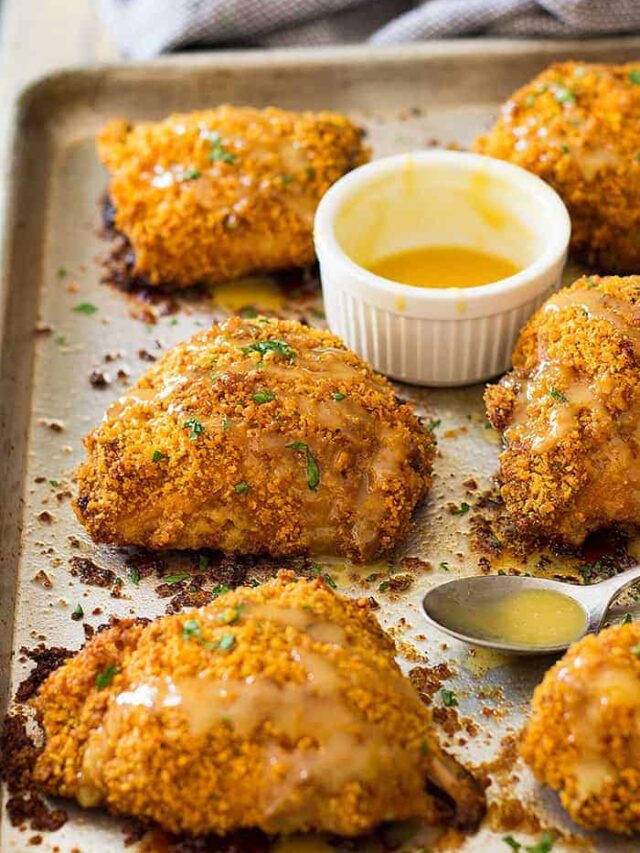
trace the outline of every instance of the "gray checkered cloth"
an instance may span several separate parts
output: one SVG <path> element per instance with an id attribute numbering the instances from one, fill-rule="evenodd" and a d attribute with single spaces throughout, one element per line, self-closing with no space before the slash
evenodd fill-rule
<path id="1" fill-rule="evenodd" d="M 428 0 L 419 3 L 408 0 L 99 0 L 102 15 L 124 54 L 135 59 L 149 58 L 161 52 L 188 46 L 236 47 L 339 44 L 366 41 L 381 44 L 460 36 L 481 35 L 521 37 L 574 37 L 640 31 L 640 0 Z"/>

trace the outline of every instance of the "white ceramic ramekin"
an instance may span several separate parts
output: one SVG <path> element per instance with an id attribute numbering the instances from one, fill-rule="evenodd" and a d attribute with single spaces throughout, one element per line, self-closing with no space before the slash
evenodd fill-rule
<path id="1" fill-rule="evenodd" d="M 352 171 L 333 185 L 321 200 L 315 217 L 315 240 L 329 327 L 378 371 L 404 382 L 436 386 L 459 385 L 482 381 L 507 369 L 518 332 L 532 313 L 559 284 L 570 235 L 570 220 L 565 206 L 553 189 L 535 175 L 504 161 L 464 152 L 432 150 L 380 159 Z M 483 250 L 511 260 L 522 270 L 499 282 L 471 288 L 419 288 L 396 283 L 371 273 L 364 267 L 389 254 L 428 245 L 456 245 Z"/>

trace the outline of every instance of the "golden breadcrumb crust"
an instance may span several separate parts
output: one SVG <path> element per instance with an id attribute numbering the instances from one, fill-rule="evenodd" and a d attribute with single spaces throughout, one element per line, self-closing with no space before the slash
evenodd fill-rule
<path id="1" fill-rule="evenodd" d="M 319 581 L 296 580 L 288 572 L 258 588 L 238 588 L 203 608 L 165 617 L 144 626 L 125 620 L 94 637 L 87 646 L 48 678 L 33 701 L 45 730 L 45 745 L 36 765 L 35 778 L 49 793 L 78 798 L 85 805 L 103 804 L 109 811 L 153 820 L 172 832 L 223 833 L 242 827 L 258 827 L 270 833 L 321 830 L 352 836 L 370 829 L 381 821 L 418 816 L 430 821 L 436 818 L 433 801 L 424 789 L 428 766 L 440 750 L 427 711 L 394 661 L 394 646 L 369 612 L 367 602 L 341 598 Z M 199 710 L 204 713 L 227 686 L 229 713 L 214 713 L 196 730 L 183 691 L 197 679 Z M 260 696 L 266 683 L 283 697 L 263 716 L 259 702 L 247 705 L 256 725 L 245 731 L 235 697 Z M 292 733 L 288 689 L 303 696 L 300 731 Z M 164 685 L 165 693 L 144 693 L 147 704 L 131 702 L 132 694 Z M 336 642 L 313 634 L 329 624 L 341 635 Z M 360 750 L 371 749 L 364 768 L 360 766 Z M 297 624 L 296 614 L 309 619 L 304 628 Z M 310 708 L 317 719 L 304 723 Z M 324 721 L 316 715 L 326 704 Z M 346 745 L 352 754 L 339 754 Z M 183 702 L 166 700 L 182 696 Z"/>
<path id="2" fill-rule="evenodd" d="M 487 386 L 485 400 L 491 424 L 504 435 L 505 449 L 500 458 L 503 499 L 521 531 L 579 544 L 589 531 L 615 523 L 637 523 L 640 519 L 640 495 L 638 421 L 640 382 L 640 277 L 585 277 L 551 297 L 523 328 L 512 357 L 514 369 L 497 384 Z"/>
<path id="3" fill-rule="evenodd" d="M 562 804 L 576 822 L 591 829 L 604 829 L 619 833 L 640 833 L 640 624 L 633 624 L 608 628 L 597 635 L 589 635 L 572 646 L 562 659 L 551 668 L 534 692 L 531 715 L 521 740 L 520 752 L 538 779 L 558 791 Z"/>
<path id="4" fill-rule="evenodd" d="M 218 282 L 252 273 L 306 265 L 315 259 L 311 230 L 316 206 L 328 187 L 344 174 L 369 159 L 369 150 L 362 143 L 362 130 L 342 115 L 326 112 L 293 113 L 270 107 L 262 110 L 225 105 L 214 109 L 170 116 L 162 121 L 129 125 L 124 119 L 111 121 L 98 136 L 98 153 L 111 174 L 108 193 L 116 211 L 115 226 L 130 240 L 135 253 L 134 275 L 146 277 L 150 283 L 183 287 L 203 281 Z"/>
<path id="5" fill-rule="evenodd" d="M 390 384 L 331 334 L 291 321 L 230 319 L 167 351 L 109 411 L 104 421 L 85 440 L 87 459 L 76 472 L 80 493 L 75 505 L 78 516 L 95 540 L 119 545 L 136 544 L 156 549 L 212 547 L 231 553 L 283 555 L 336 552 L 363 561 L 393 547 L 406 534 L 413 510 L 429 488 L 434 447 L 433 437 L 408 407 L 397 400 Z"/>
<path id="6" fill-rule="evenodd" d="M 618 66 L 567 62 L 553 65 L 512 95 L 503 107 L 499 120 L 490 132 L 476 140 L 474 148 L 477 152 L 508 160 L 539 175 L 556 189 L 568 207 L 572 223 L 572 248 L 579 257 L 602 271 L 623 273 L 640 271 L 640 80 L 639 63 Z"/>

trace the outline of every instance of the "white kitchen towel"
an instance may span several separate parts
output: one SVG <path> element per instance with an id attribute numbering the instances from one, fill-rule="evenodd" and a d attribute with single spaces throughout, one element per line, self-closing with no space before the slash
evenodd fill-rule
<path id="1" fill-rule="evenodd" d="M 408 0 L 99 0 L 102 15 L 124 54 L 132 58 L 145 59 L 165 51 L 188 47 L 221 47 L 337 44 L 369 40 L 373 43 L 384 44 L 439 38 L 476 35 L 548 37 L 594 36 L 604 34 L 640 31 L 640 0 L 427 0 L 423 2 Z"/>

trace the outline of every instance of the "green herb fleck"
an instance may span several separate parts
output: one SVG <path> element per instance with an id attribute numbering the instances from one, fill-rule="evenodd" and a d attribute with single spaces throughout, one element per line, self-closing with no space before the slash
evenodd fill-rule
<path id="1" fill-rule="evenodd" d="M 115 676 L 119 672 L 119 668 L 115 665 L 109 664 L 96 676 L 96 686 L 99 691 L 109 686 L 112 682 Z"/>
<path id="2" fill-rule="evenodd" d="M 190 573 L 178 573 L 166 576 L 162 580 L 167 584 L 174 584 L 188 579 L 191 577 Z"/>
<path id="3" fill-rule="evenodd" d="M 243 494 L 249 491 L 249 484 L 245 482 L 240 482 L 234 486 L 234 491 L 238 494 Z"/>
<path id="4" fill-rule="evenodd" d="M 527 853 L 549 853 L 554 846 L 555 838 L 549 831 L 543 833 L 540 840 L 536 844 L 529 846 L 525 846 L 524 849 Z"/>
<path id="5" fill-rule="evenodd" d="M 564 86 L 558 85 L 553 88 L 553 94 L 556 101 L 561 104 L 575 104 L 575 95 L 570 89 Z"/>
<path id="6" fill-rule="evenodd" d="M 209 562 L 209 557 L 205 554 L 199 554 L 198 566 L 200 571 L 204 571 L 208 568 Z"/>
<path id="7" fill-rule="evenodd" d="M 623 625 L 632 623 L 633 619 L 630 613 L 626 613 L 622 622 Z"/>
<path id="8" fill-rule="evenodd" d="M 201 177 L 202 173 L 198 170 L 193 168 L 184 172 L 182 176 L 182 181 L 188 181 L 195 180 Z"/>
<path id="9" fill-rule="evenodd" d="M 254 319 L 258 317 L 258 313 L 254 307 L 248 306 L 244 306 L 240 311 L 240 316 L 247 319 Z"/>
<path id="10" fill-rule="evenodd" d="M 638 644 L 631 648 L 632 653 L 637 657 L 640 657 L 640 644 Z"/>
<path id="11" fill-rule="evenodd" d="M 51 480 L 50 478 L 49 483 L 53 488 L 57 488 L 60 484 L 58 480 L 52 479 Z"/>
<path id="12" fill-rule="evenodd" d="M 169 456 L 165 454 L 158 450 L 154 450 L 152 456 L 152 462 L 155 463 L 165 460 L 168 460 Z"/>
<path id="13" fill-rule="evenodd" d="M 72 618 L 79 619 L 83 618 L 84 614 L 84 612 L 83 608 L 79 603 L 75 608 L 72 614 Z"/>
<path id="14" fill-rule="evenodd" d="M 140 574 L 138 568 L 134 566 L 130 566 L 128 569 L 128 575 L 129 579 L 134 586 L 138 586 L 140 581 Z"/>
<path id="15" fill-rule="evenodd" d="M 183 429 L 189 429 L 190 432 L 188 437 L 190 441 L 196 441 L 201 434 L 205 432 L 204 427 L 198 419 L 194 418 L 190 418 L 185 421 L 183 425 Z"/>
<path id="16" fill-rule="evenodd" d="M 199 623 L 196 619 L 189 619 L 184 622 L 182 628 L 182 634 L 184 639 L 200 639 L 202 635 Z"/>
<path id="17" fill-rule="evenodd" d="M 347 394 L 337 391 L 331 393 L 331 395 L 333 399 L 337 401 L 341 401 L 345 399 Z"/>
<path id="18" fill-rule="evenodd" d="M 450 567 L 449 566 L 448 562 L 444 561 L 443 561 L 439 563 L 439 568 L 446 572 L 448 572 Z"/>
<path id="19" fill-rule="evenodd" d="M 384 592 L 388 589 L 390 585 L 390 581 L 387 579 L 383 581 L 379 585 L 378 589 L 380 592 Z"/>
<path id="20" fill-rule="evenodd" d="M 220 584 L 213 587 L 211 591 L 213 596 L 217 597 L 226 593 L 232 589 L 228 585 L 224 584 Z"/>
<path id="21" fill-rule="evenodd" d="M 253 394 L 253 399 L 256 403 L 260 405 L 265 404 L 272 401 L 276 399 L 276 394 L 269 390 L 264 390 Z"/>
<path id="22" fill-rule="evenodd" d="M 59 279 L 63 279 L 64 278 L 68 275 L 68 270 L 64 267 L 59 267 L 56 274 Z"/>
<path id="23" fill-rule="evenodd" d="M 506 576 L 506 572 L 502 569 L 500 569 L 497 571 L 497 575 L 502 576 Z"/>
<path id="24" fill-rule="evenodd" d="M 522 846 L 519 842 L 514 839 L 512 835 L 508 835 L 503 837 L 503 842 L 509 846 L 512 850 L 516 851 L 520 851 Z"/>
<path id="25" fill-rule="evenodd" d="M 83 302 L 76 305 L 72 309 L 74 312 L 84 314 L 88 316 L 93 314 L 98 311 L 98 307 L 91 303 L 87 302 Z"/>
<path id="26" fill-rule="evenodd" d="M 441 425 L 441 419 L 432 419 L 427 425 L 426 429 L 431 432 L 432 432 L 438 427 Z"/>
<path id="27" fill-rule="evenodd" d="M 550 388 L 549 393 L 551 397 L 559 402 L 564 404 L 568 403 L 568 398 L 561 392 L 554 388 Z"/>
<path id="28" fill-rule="evenodd" d="M 211 162 L 218 161 L 224 162 L 230 164 L 236 162 L 237 156 L 232 153 L 227 151 L 222 145 L 220 135 L 216 132 L 212 132 L 209 137 L 212 147 L 208 157 Z"/>
<path id="29" fill-rule="evenodd" d="M 271 352 L 291 360 L 295 359 L 296 353 L 294 349 L 283 340 L 273 338 L 265 340 L 259 341 L 242 348 L 242 352 L 246 354 L 253 352 L 258 352 L 261 357 L 261 361 L 267 353 Z"/>
<path id="30" fill-rule="evenodd" d="M 440 693 L 443 703 L 447 707 L 455 707 L 459 705 L 458 700 L 454 691 L 444 688 L 440 689 Z"/>
<path id="31" fill-rule="evenodd" d="M 628 78 L 631 83 L 635 85 L 640 85 L 640 70 L 636 69 L 631 69 L 628 74 Z"/>
<path id="32" fill-rule="evenodd" d="M 282 184 L 286 185 L 290 184 L 294 182 L 294 178 L 293 176 L 289 174 L 283 173 L 281 176 Z"/>
<path id="33" fill-rule="evenodd" d="M 313 180 L 313 177 L 314 179 L 316 173 L 314 168 L 312 167 L 307 167 L 306 170 L 306 175 L 309 180 Z"/>
<path id="34" fill-rule="evenodd" d="M 218 643 L 219 648 L 224 651 L 229 651 L 234 646 L 235 642 L 235 638 L 233 634 L 226 634 L 221 637 Z"/>
<path id="35" fill-rule="evenodd" d="M 318 466 L 308 444 L 297 441 L 286 445 L 287 448 L 305 454 L 307 469 L 307 479 L 309 490 L 316 491 L 320 482 L 320 474 Z"/>
<path id="36" fill-rule="evenodd" d="M 230 428 L 231 424 L 227 416 L 223 416 L 222 420 L 222 424 L 223 430 L 227 430 Z"/>
<path id="37" fill-rule="evenodd" d="M 178 325 L 178 321 L 179 322 L 177 317 L 172 317 L 169 322 L 169 326 L 173 327 Z"/>
<path id="38" fill-rule="evenodd" d="M 452 510 L 452 514 L 457 515 L 463 515 L 467 513 L 470 509 L 470 505 L 466 502 L 462 501 L 458 507 Z"/>
<path id="39" fill-rule="evenodd" d="M 67 344 L 67 339 L 66 335 L 62 334 L 56 334 L 54 338 L 55 343 L 62 346 Z"/>
<path id="40" fill-rule="evenodd" d="M 427 755 L 430 753 L 430 749 L 429 744 L 427 740 L 423 740 L 421 746 L 421 751 L 423 755 Z"/>
<path id="41" fill-rule="evenodd" d="M 570 149 L 568 145 L 566 144 L 562 144 L 561 147 L 561 151 L 566 154 L 568 154 L 570 153 Z"/>
<path id="42" fill-rule="evenodd" d="M 489 422 L 485 422 L 484 425 L 483 424 L 485 430 L 490 430 L 493 428 L 491 423 Z"/>
<path id="43" fill-rule="evenodd" d="M 321 575 L 323 579 L 328 586 L 333 589 L 337 589 L 337 585 L 335 581 L 329 573 L 325 572 Z"/>

